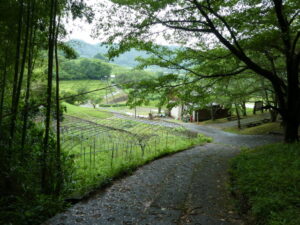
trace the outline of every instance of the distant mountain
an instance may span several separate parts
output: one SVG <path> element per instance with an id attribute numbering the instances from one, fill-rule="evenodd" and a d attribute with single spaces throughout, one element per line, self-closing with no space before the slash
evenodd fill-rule
<path id="1" fill-rule="evenodd" d="M 80 56 L 81 57 L 92 58 L 97 54 L 99 53 L 103 55 L 107 53 L 108 49 L 108 46 L 99 44 L 90 44 L 85 42 L 81 40 L 71 40 L 67 42 L 69 43 L 68 44 L 76 50 Z M 128 67 L 133 67 L 137 65 L 139 63 L 135 61 L 135 58 L 139 56 L 143 57 L 147 57 L 147 53 L 143 51 L 139 51 L 134 49 L 123 54 L 111 61 L 115 64 Z"/>
<path id="2" fill-rule="evenodd" d="M 108 45 L 94 44 L 90 44 L 80 40 L 75 39 L 73 40 L 68 41 L 68 44 L 76 50 L 80 56 L 81 57 L 92 58 L 97 54 L 99 53 L 103 55 L 107 53 L 108 49 Z M 147 53 L 144 51 L 139 51 L 135 49 L 133 49 L 116 58 L 112 61 L 113 63 L 121 66 L 130 67 L 134 67 L 138 65 L 138 62 L 134 60 L 137 57 L 148 57 Z M 160 70 L 167 71 L 164 69 L 160 69 L 156 67 L 151 68 L 156 70 Z M 173 49 L 178 48 L 176 47 L 169 47 Z"/>

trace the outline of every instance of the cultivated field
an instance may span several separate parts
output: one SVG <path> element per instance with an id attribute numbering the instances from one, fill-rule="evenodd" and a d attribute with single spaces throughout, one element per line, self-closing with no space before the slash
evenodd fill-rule
<path id="1" fill-rule="evenodd" d="M 196 144 L 200 144 L 210 140 L 187 130 L 178 124 L 155 121 L 144 120 L 140 119 L 136 120 L 130 117 L 113 115 L 93 109 L 89 109 L 89 114 L 86 113 L 86 108 L 79 107 L 71 110 L 72 114 L 68 112 L 62 125 L 62 148 L 75 163 L 72 176 L 73 192 L 81 194 L 95 187 L 105 183 L 121 173 L 127 172 L 140 165 L 159 156 L 185 149 Z M 77 110 L 76 114 L 73 112 Z"/>

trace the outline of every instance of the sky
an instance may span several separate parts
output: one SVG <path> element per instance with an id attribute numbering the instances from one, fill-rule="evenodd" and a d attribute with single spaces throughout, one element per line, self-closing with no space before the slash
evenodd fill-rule
<path id="1" fill-rule="evenodd" d="M 91 24 L 90 24 L 85 21 L 80 19 L 76 19 L 75 21 L 72 21 L 70 18 L 66 27 L 67 27 L 68 34 L 69 33 L 65 39 L 67 41 L 73 39 L 79 39 L 91 44 L 95 44 L 100 42 L 100 40 L 98 39 L 93 39 L 91 36 L 92 30 L 95 25 L 96 20 Z M 94 7 L 92 8 L 97 7 L 97 2 L 99 2 L 99 0 L 85 0 L 85 1 L 88 5 Z"/>
<path id="2" fill-rule="evenodd" d="M 93 39 L 91 36 L 93 25 L 94 24 L 89 24 L 83 21 L 79 20 L 76 20 L 68 24 L 68 31 L 69 33 L 65 39 L 67 41 L 73 39 L 79 39 L 91 44 L 95 44 L 100 42 L 100 40 L 98 39 Z"/>
<path id="3" fill-rule="evenodd" d="M 64 38 L 64 42 L 73 39 L 79 39 L 91 44 L 96 44 L 102 42 L 101 38 L 97 38 L 95 39 L 91 37 L 92 31 L 95 26 L 97 22 L 97 7 L 99 7 L 98 2 L 99 4 L 99 0 L 85 0 L 86 3 L 94 9 L 95 9 L 95 13 L 96 13 L 94 21 L 91 25 L 85 21 L 80 19 L 76 19 L 75 21 L 72 21 L 72 19 L 68 19 L 68 22 L 66 22 L 66 18 L 64 23 L 67 24 L 66 27 L 69 34 Z M 157 37 L 155 41 L 157 44 L 166 45 L 171 45 L 161 36 Z M 155 27 L 158 30 L 164 30 L 163 26 L 159 25 Z M 107 0 L 101 0 L 101 4 L 107 2 L 107 5 L 112 4 Z"/>

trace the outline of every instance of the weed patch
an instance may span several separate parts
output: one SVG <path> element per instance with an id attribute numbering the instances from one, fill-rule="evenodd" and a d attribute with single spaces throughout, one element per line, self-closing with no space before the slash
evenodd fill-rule
<path id="1" fill-rule="evenodd" d="M 296 225 L 300 224 L 300 144 L 274 144 L 256 148 L 252 150 L 245 150 L 233 160 L 231 165 L 232 185 L 232 191 L 238 197 L 239 203 L 238 205 L 241 213 L 246 213 L 251 220 L 253 224 L 266 225 Z"/>

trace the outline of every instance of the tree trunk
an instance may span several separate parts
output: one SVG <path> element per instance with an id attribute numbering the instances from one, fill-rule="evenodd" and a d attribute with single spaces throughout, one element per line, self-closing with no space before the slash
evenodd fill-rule
<path id="1" fill-rule="evenodd" d="M 18 88 L 19 68 L 20 60 L 20 56 L 22 37 L 22 30 L 23 24 L 22 26 L 23 19 L 24 1 L 22 0 L 19 3 L 19 8 L 20 6 L 19 13 L 18 26 L 17 43 L 16 48 L 15 63 L 14 74 L 13 83 L 11 112 L 12 115 L 10 127 L 9 150 L 10 149 L 11 149 L 14 137 L 15 132 L 15 128 L 16 118 L 17 117 L 16 112 L 16 107 L 17 107 L 15 103 L 17 88 Z"/>
<path id="2" fill-rule="evenodd" d="M 277 120 L 278 112 L 275 110 L 271 109 L 269 110 L 270 114 L 271 122 L 276 122 Z"/>
<path id="3" fill-rule="evenodd" d="M 56 186 L 55 194 L 58 196 L 60 194 L 62 185 L 63 179 L 61 164 L 61 152 L 60 133 L 60 109 L 59 92 L 60 88 L 59 83 L 59 64 L 58 55 L 57 42 L 59 30 L 60 21 L 60 17 L 59 17 L 56 30 L 55 41 L 55 56 L 56 76 L 56 134 L 57 138 L 56 143 L 56 160 L 57 170 L 56 175 L 57 173 L 56 181 L 57 185 Z"/>
<path id="4" fill-rule="evenodd" d="M 240 118 L 241 120 L 240 115 L 238 107 L 238 104 L 235 103 L 235 107 L 237 118 L 237 123 L 238 129 L 241 129 L 241 124 L 240 120 Z"/>
<path id="5" fill-rule="evenodd" d="M 24 149 L 27 132 L 28 115 L 29 107 L 29 101 L 31 84 L 31 80 L 33 68 L 33 55 L 34 49 L 35 31 L 35 27 L 32 27 L 32 25 L 34 14 L 34 4 L 35 2 L 33 0 L 33 5 L 31 9 L 30 8 L 31 16 L 29 40 L 29 53 L 28 57 L 27 74 L 26 90 L 24 108 L 23 124 L 22 133 L 21 143 L 22 159 L 24 156 Z"/>
<path id="6" fill-rule="evenodd" d="M 210 107 L 211 119 L 212 120 L 214 121 L 215 119 L 215 113 L 213 108 L 213 104 L 211 103 Z"/>
<path id="7" fill-rule="evenodd" d="M 2 127 L 3 111 L 4 102 L 5 92 L 6 85 L 7 79 L 7 65 L 8 51 L 8 47 L 7 45 L 6 49 L 4 61 L 4 65 L 2 81 L 1 82 L 0 103 L 0 139 L 1 141 L 2 133 L 1 135 Z"/>
<path id="8" fill-rule="evenodd" d="M 243 116 L 245 116 L 246 118 L 247 114 L 246 103 L 244 100 L 241 105 L 242 107 L 243 112 Z"/>
<path id="9" fill-rule="evenodd" d="M 298 132 L 299 123 L 296 122 L 294 118 L 291 118 L 284 121 L 284 141 L 287 143 L 291 143 L 299 141 Z"/>
<path id="10" fill-rule="evenodd" d="M 50 125 L 51 109 L 52 89 L 53 69 L 54 45 L 55 45 L 54 41 L 55 35 L 55 6 L 56 2 L 55 0 L 51 0 L 50 22 L 49 26 L 48 43 L 48 74 L 47 95 L 46 109 L 45 124 L 45 129 L 44 144 L 42 156 L 42 166 L 41 183 L 41 187 L 42 191 L 45 195 L 50 193 L 48 181 L 48 172 L 47 159 L 49 144 Z"/>

